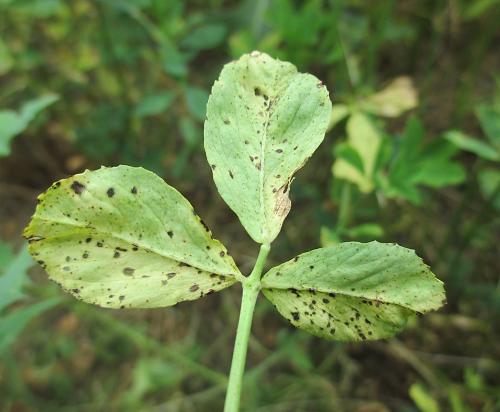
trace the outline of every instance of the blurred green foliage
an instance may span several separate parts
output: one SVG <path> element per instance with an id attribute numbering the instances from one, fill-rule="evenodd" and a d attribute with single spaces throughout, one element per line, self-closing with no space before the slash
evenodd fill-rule
<path id="1" fill-rule="evenodd" d="M 500 411 L 500 294 L 498 249 L 500 226 L 500 83 L 498 53 L 500 11 L 499 0 L 407 1 L 364 2 L 357 0 L 243 0 L 169 0 L 0 0 L 0 157 L 0 234 L 14 245 L 34 208 L 36 196 L 55 180 L 88 168 L 121 163 L 144 166 L 162 175 L 204 210 L 208 226 L 227 228 L 224 240 L 242 268 L 251 267 L 255 253 L 248 238 L 240 238 L 237 220 L 218 199 L 203 152 L 203 124 L 209 88 L 225 63 L 255 48 L 291 62 L 322 79 L 330 91 L 334 107 L 328 137 L 291 187 L 294 206 L 273 249 L 272 266 L 311 247 L 343 240 L 396 239 L 402 245 L 416 249 L 447 284 L 448 306 L 394 340 L 360 346 L 326 343 L 290 329 L 263 303 L 258 306 L 251 344 L 244 403 L 249 411 Z M 17 255 L 0 243 L 0 411 L 220 411 L 237 315 L 238 291 L 204 299 L 196 304 L 156 311 L 111 313 L 66 300 L 59 289 L 48 284 L 40 270 L 25 274 L 31 264 L 21 246 Z"/>

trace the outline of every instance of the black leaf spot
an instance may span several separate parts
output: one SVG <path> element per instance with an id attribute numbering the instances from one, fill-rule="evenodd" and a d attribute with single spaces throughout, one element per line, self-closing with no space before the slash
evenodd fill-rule
<path id="1" fill-rule="evenodd" d="M 76 194 L 81 195 L 85 189 L 85 185 L 77 181 L 75 181 L 71 184 L 71 188 Z"/>
<path id="2" fill-rule="evenodd" d="M 115 192 L 114 188 L 110 187 L 107 191 L 107 193 L 106 191 L 108 197 L 110 197 L 110 198 L 114 196 Z"/>

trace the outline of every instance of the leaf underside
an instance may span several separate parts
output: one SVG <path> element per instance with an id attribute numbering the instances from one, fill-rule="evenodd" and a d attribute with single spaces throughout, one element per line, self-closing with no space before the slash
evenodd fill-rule
<path id="1" fill-rule="evenodd" d="M 443 285 L 413 251 L 394 244 L 346 242 L 341 244 L 304 253 L 285 263 L 270 270 L 262 279 L 263 293 L 276 307 L 279 312 L 295 326 L 321 337 L 346 341 L 387 338 L 393 335 L 405 326 L 409 318 L 415 314 L 437 309 L 444 304 L 445 298 Z"/>
<path id="2" fill-rule="evenodd" d="M 213 87 L 207 107 L 207 118 L 205 122 L 205 138 L 204 143 L 208 161 L 211 166 L 215 183 L 222 197 L 239 218 L 249 235 L 258 243 L 270 243 L 277 236 L 290 209 L 289 190 L 294 173 L 303 166 L 322 141 L 330 118 L 331 104 L 327 90 L 317 78 L 309 74 L 298 73 L 292 64 L 273 59 L 264 53 L 252 52 L 225 66 Z"/>
<path id="3" fill-rule="evenodd" d="M 41 196 L 34 216 L 24 235 L 28 239 L 30 252 L 46 270 L 51 278 L 76 297 L 89 303 L 112 308 L 147 308 L 169 306 L 181 301 L 192 300 L 229 286 L 235 282 L 234 274 L 239 273 L 233 260 L 220 242 L 212 238 L 211 233 L 185 198 L 156 175 L 141 168 L 119 166 L 86 172 L 55 183 Z"/>
<path id="4" fill-rule="evenodd" d="M 407 320 L 415 313 L 398 305 L 385 304 L 379 301 L 358 298 L 337 294 L 303 290 L 264 289 L 263 293 L 275 306 L 281 315 L 287 319 L 291 324 L 312 334 L 323 338 L 344 341 L 354 341 L 386 338 L 394 335 L 406 325 Z"/>

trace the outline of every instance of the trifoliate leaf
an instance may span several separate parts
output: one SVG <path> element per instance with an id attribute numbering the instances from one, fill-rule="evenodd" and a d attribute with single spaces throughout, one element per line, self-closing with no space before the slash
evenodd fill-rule
<path id="1" fill-rule="evenodd" d="M 210 231 L 196 214 L 187 200 L 177 191 L 154 174 L 141 168 L 120 166 L 85 172 L 57 182 L 39 197 L 39 204 L 30 225 L 25 229 L 25 235 L 30 243 L 30 252 L 46 270 L 51 278 L 75 296 L 87 302 L 110 308 L 132 307 L 137 308 L 169 306 L 181 301 L 194 299 L 229 286 L 235 282 L 234 275 L 239 273 L 233 261 L 222 244 L 213 238 Z"/>
<path id="2" fill-rule="evenodd" d="M 465 170 L 461 164 L 452 160 L 458 149 L 443 138 L 438 138 L 427 144 L 423 144 L 424 130 L 420 121 L 413 117 L 408 120 L 398 148 L 389 167 L 387 183 L 383 190 L 388 197 L 403 197 L 414 203 L 418 204 L 421 200 L 419 186 L 424 185 L 436 188 L 461 183 L 465 178 Z"/>
<path id="3" fill-rule="evenodd" d="M 214 84 L 207 108 L 207 119 L 205 123 L 205 149 L 219 193 L 236 214 L 247 231 L 257 243 L 270 243 L 277 236 L 290 209 L 289 190 L 294 173 L 303 166 L 322 141 L 330 119 L 331 105 L 327 90 L 317 78 L 309 74 L 298 73 L 292 64 L 273 59 L 264 53 L 252 52 L 225 66 L 218 80 Z"/>
<path id="4" fill-rule="evenodd" d="M 444 303 L 445 297 L 443 285 L 413 251 L 394 244 L 346 242 L 341 244 L 307 252 L 287 262 L 272 269 L 262 277 L 262 286 L 265 296 L 275 305 L 279 312 L 295 326 L 321 337 L 338 340 L 349 341 L 386 338 L 393 335 L 403 328 L 412 315 L 438 309 Z"/>

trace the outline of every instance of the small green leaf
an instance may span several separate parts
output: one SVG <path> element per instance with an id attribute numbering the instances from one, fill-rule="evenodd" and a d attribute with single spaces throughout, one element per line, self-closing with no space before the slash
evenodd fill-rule
<path id="1" fill-rule="evenodd" d="M 53 298 L 51 299 L 45 300 L 35 304 L 27 306 L 18 310 L 13 311 L 5 316 L 0 317 L 0 354 L 9 346 L 12 344 L 17 337 L 31 320 L 46 310 L 54 306 L 60 302 L 60 298 Z"/>
<path id="2" fill-rule="evenodd" d="M 7 156 L 10 152 L 10 143 L 13 137 L 22 132 L 24 128 L 24 124 L 22 120 L 18 114 L 13 111 L 8 110 L 0 112 L 0 156 Z"/>
<path id="3" fill-rule="evenodd" d="M 227 29 L 225 25 L 219 24 L 206 24 L 195 29 L 184 38 L 181 42 L 181 46 L 196 51 L 214 48 L 223 42 L 227 33 Z"/>
<path id="4" fill-rule="evenodd" d="M 364 171 L 364 167 L 363 160 L 357 150 L 347 143 L 343 142 L 335 146 L 334 152 L 337 159 L 341 159 L 348 163 L 349 165 L 354 167 L 356 170 L 362 174 Z"/>
<path id="5" fill-rule="evenodd" d="M 20 115 L 26 125 L 30 122 L 43 110 L 54 103 L 59 100 L 59 96 L 54 94 L 49 94 L 29 101 L 22 106 L 20 113 Z"/>
<path id="6" fill-rule="evenodd" d="M 350 111 L 349 107 L 343 104 L 337 104 L 333 105 L 329 124 L 328 129 L 329 130 L 333 128 L 334 127 L 346 117 L 348 116 Z"/>
<path id="7" fill-rule="evenodd" d="M 360 159 L 362 163 L 362 169 L 359 168 L 359 160 L 354 161 L 353 155 L 346 158 L 344 156 L 337 158 L 333 166 L 333 173 L 338 178 L 342 178 L 356 184 L 362 192 L 371 192 L 374 188 L 374 182 L 373 180 L 376 167 L 376 162 L 382 142 L 382 138 L 379 131 L 367 115 L 360 113 L 355 113 L 347 120 L 347 136 L 348 134 L 347 146 L 351 148 L 351 151 L 358 154 L 357 159 Z M 347 153 L 344 148 L 340 155 Z"/>
<path id="8" fill-rule="evenodd" d="M 415 117 L 411 117 L 407 122 L 398 149 L 394 155 L 388 170 L 387 181 L 383 189 L 384 193 L 390 197 L 403 197 L 416 204 L 421 201 L 421 194 L 418 186 L 425 185 L 436 188 L 461 183 L 465 178 L 465 170 L 461 164 L 452 160 L 458 149 L 444 138 L 438 138 L 427 144 L 423 145 L 424 130 L 421 122 Z"/>
<path id="9" fill-rule="evenodd" d="M 137 105 L 134 111 L 134 115 L 140 118 L 150 116 L 156 115 L 163 112 L 169 108 L 173 101 L 175 96 L 174 92 L 168 91 L 164 91 L 164 92 L 148 95 L 143 98 Z"/>
<path id="10" fill-rule="evenodd" d="M 186 100 L 188 108 L 192 115 L 197 119 L 201 121 L 205 120 L 206 108 L 207 102 L 209 97 L 208 93 L 204 90 L 196 87 L 188 87 L 186 90 Z"/>
<path id="11" fill-rule="evenodd" d="M 469 137 L 462 132 L 458 130 L 453 130 L 445 133 L 444 136 L 445 138 L 456 146 L 461 149 L 475 154 L 485 159 L 495 161 L 500 160 L 500 154 L 492 147 L 486 143 L 474 138 Z"/>
<path id="12" fill-rule="evenodd" d="M 0 111 L 0 156 L 7 156 L 10 152 L 10 144 L 12 139 L 17 135 L 24 131 L 35 117 L 41 111 L 58 100 L 58 96 L 51 94 L 29 101 L 24 104 L 19 112 L 12 111 L 8 110 L 4 111 Z"/>
<path id="13" fill-rule="evenodd" d="M 270 270 L 262 279 L 263 294 L 277 307 L 279 312 L 295 326 L 321 337 L 346 341 L 386 338 L 392 336 L 404 327 L 408 319 L 416 313 L 422 313 L 437 309 L 443 305 L 445 298 L 443 285 L 413 251 L 394 244 L 384 244 L 373 241 L 369 243 L 348 242 L 304 253 L 289 261 Z"/>
<path id="14" fill-rule="evenodd" d="M 190 58 L 189 54 L 182 53 L 173 46 L 166 44 L 160 49 L 162 60 L 162 65 L 165 72 L 175 77 L 179 78 L 183 78 L 187 76 L 188 72 L 188 63 Z"/>
<path id="15" fill-rule="evenodd" d="M 294 173 L 302 167 L 322 141 L 330 119 L 331 105 L 327 90 L 317 78 L 309 74 L 298 73 L 292 64 L 273 59 L 265 53 L 253 52 L 225 66 L 219 78 L 214 84 L 207 108 L 207 119 L 205 123 L 205 151 L 213 172 L 214 180 L 221 196 L 236 214 L 247 231 L 257 243 L 270 243 L 277 236 L 290 209 L 289 191 Z"/>
<path id="16" fill-rule="evenodd" d="M 346 235 L 353 239 L 365 238 L 372 239 L 380 238 L 384 235 L 384 231 L 383 227 L 375 223 L 364 223 L 356 226 L 345 229 Z"/>
<path id="17" fill-rule="evenodd" d="M 85 172 L 57 182 L 39 197 L 39 204 L 30 225 L 24 230 L 30 244 L 30 252 L 48 272 L 50 278 L 59 283 L 63 288 L 84 301 L 111 308 L 133 307 L 138 308 L 169 306 L 181 301 L 197 299 L 206 294 L 220 290 L 233 284 L 239 272 L 223 245 L 212 237 L 211 232 L 195 213 L 191 205 L 182 195 L 156 175 L 141 168 L 120 166 Z"/>
<path id="18" fill-rule="evenodd" d="M 490 142 L 499 152 L 500 150 L 500 108 L 498 107 L 483 105 L 479 105 L 476 110 L 476 116 L 477 116 L 483 131 Z"/>
<path id="19" fill-rule="evenodd" d="M 9 259 L 5 266 L 4 272 L 0 277 L 0 313 L 8 306 L 24 297 L 22 290 L 23 286 L 29 281 L 26 272 L 34 263 L 30 256 L 26 247 L 23 247 L 13 259 Z"/>
<path id="20" fill-rule="evenodd" d="M 417 406 L 421 412 L 440 412 L 439 406 L 437 402 L 425 387 L 419 383 L 415 383 L 411 385 L 409 393 L 410 396 Z"/>
<path id="21" fill-rule="evenodd" d="M 482 194 L 485 200 L 489 201 L 497 210 L 500 210 L 500 172 L 498 169 L 490 168 L 484 168 L 479 171 L 478 176 L 479 186 Z"/>
<path id="22" fill-rule="evenodd" d="M 0 240 L 0 273 L 4 273 L 14 258 L 15 257 L 11 247 L 9 243 Z"/>

